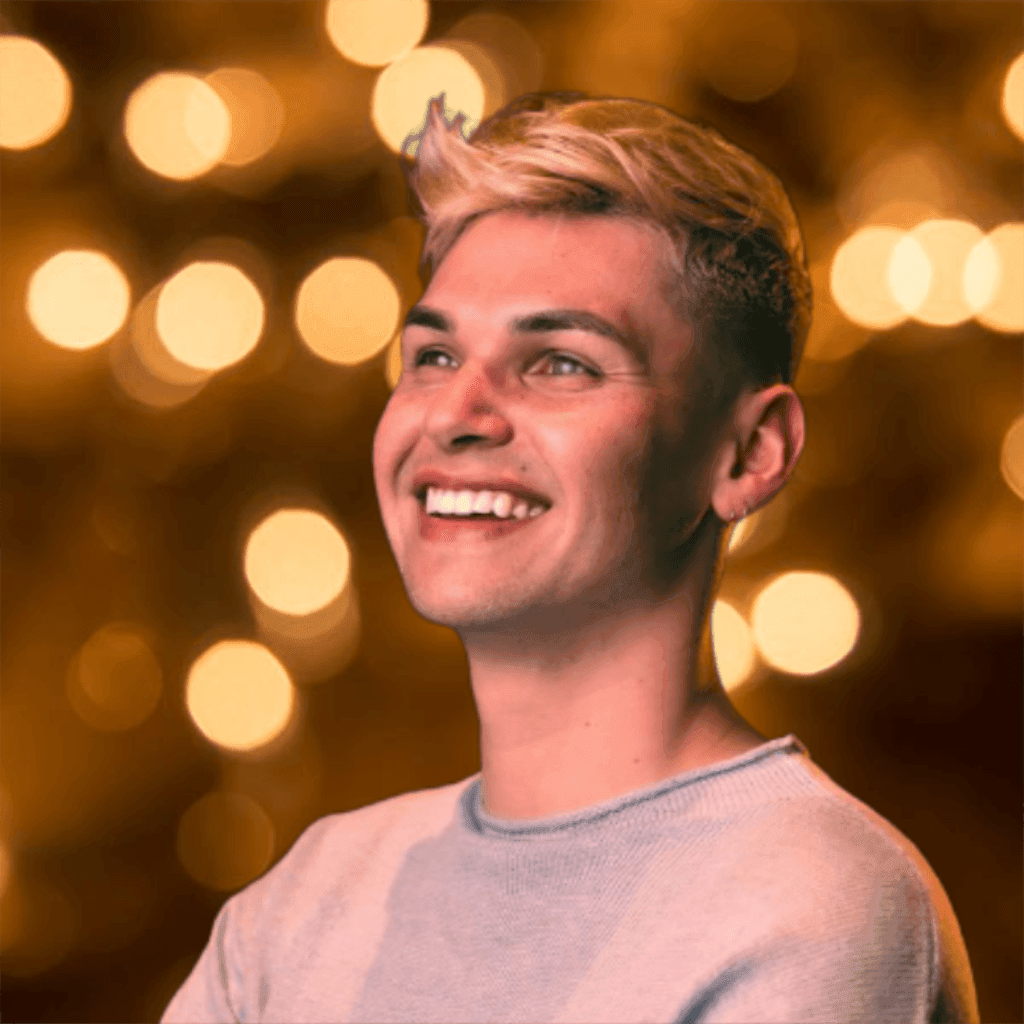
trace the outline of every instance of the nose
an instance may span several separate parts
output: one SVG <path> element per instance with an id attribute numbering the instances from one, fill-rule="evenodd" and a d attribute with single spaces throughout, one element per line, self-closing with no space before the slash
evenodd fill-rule
<path id="1" fill-rule="evenodd" d="M 475 441 L 486 447 L 497 446 L 508 443 L 513 435 L 513 427 L 503 408 L 504 400 L 497 389 L 481 368 L 472 363 L 467 363 L 450 376 L 448 383 L 434 395 L 427 413 L 425 428 L 440 449 L 448 451 L 464 447 L 468 442 Z"/>

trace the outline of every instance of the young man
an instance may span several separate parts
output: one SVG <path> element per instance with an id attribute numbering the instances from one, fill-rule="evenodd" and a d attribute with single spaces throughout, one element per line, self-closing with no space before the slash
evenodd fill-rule
<path id="1" fill-rule="evenodd" d="M 553 94 L 528 96 L 483 123 L 467 144 L 433 104 L 410 178 L 427 227 L 424 255 L 430 285 L 408 316 L 402 340 L 403 373 L 374 435 L 374 474 L 384 525 L 411 602 L 425 618 L 454 628 L 465 646 L 481 729 L 482 772 L 455 784 L 404 795 L 314 823 L 272 871 L 224 904 L 206 951 L 166 1012 L 164 1021 L 478 1021 L 923 1022 L 979 1020 L 969 961 L 954 913 L 937 878 L 909 839 L 818 770 L 796 736 L 767 740 L 735 712 L 714 669 L 709 617 L 732 522 L 771 499 L 791 475 L 803 445 L 804 417 L 792 380 L 809 323 L 809 286 L 797 221 L 779 182 L 758 163 L 716 135 L 651 104 Z"/>

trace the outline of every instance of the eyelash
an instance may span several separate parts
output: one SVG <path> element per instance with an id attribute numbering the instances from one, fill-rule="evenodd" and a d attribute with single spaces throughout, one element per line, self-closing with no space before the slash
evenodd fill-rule
<path id="1" fill-rule="evenodd" d="M 591 377 L 598 378 L 600 374 L 575 357 L 556 352 L 545 352 L 542 357 L 558 361 L 564 361 L 573 363 Z M 413 367 L 420 367 L 423 363 L 424 357 L 434 354 L 449 356 L 444 350 L 436 348 L 427 348 L 417 353 L 414 358 Z M 571 375 L 554 375 L 557 376 L 576 376 L 576 373 Z"/>

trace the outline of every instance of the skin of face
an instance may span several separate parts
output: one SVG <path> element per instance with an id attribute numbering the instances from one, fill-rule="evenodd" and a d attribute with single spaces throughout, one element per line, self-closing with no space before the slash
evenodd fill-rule
<path id="1" fill-rule="evenodd" d="M 418 305 L 438 314 L 432 327 L 415 321 L 402 332 L 402 372 L 374 433 L 373 468 L 383 524 L 410 600 L 421 616 L 456 630 L 466 647 L 481 726 L 481 747 L 488 811 L 512 817 L 553 813 L 638 786 L 692 763 L 764 741 L 732 711 L 717 680 L 698 679 L 714 667 L 701 658 L 698 611 L 710 582 L 723 524 L 766 501 L 786 482 L 803 445 L 803 418 L 799 400 L 787 385 L 745 392 L 725 409 L 713 406 L 699 344 L 667 295 L 666 240 L 650 226 L 627 218 L 499 212 L 472 221 L 442 261 Z M 412 479 L 425 468 L 468 479 L 513 478 L 547 497 L 552 507 L 522 530 L 492 540 L 473 530 L 447 543 L 420 537 Z M 582 310 L 613 326 L 625 344 L 590 328 L 512 329 L 515 322 L 550 311 Z"/>

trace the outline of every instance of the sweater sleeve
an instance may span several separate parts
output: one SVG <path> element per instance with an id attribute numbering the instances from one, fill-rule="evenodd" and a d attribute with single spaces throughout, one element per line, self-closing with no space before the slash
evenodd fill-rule
<path id="1" fill-rule="evenodd" d="M 191 972 L 164 1010 L 159 1024 L 236 1024 L 250 1020 L 243 1007 L 243 989 L 234 948 L 233 919 L 234 901 L 230 899 L 220 909 L 214 923 L 209 941 Z"/>
<path id="2" fill-rule="evenodd" d="M 980 1018 L 967 954 L 951 909 L 946 919 L 944 894 L 937 902 L 920 880 L 905 877 L 881 882 L 873 893 L 849 894 L 837 903 L 871 908 L 866 912 L 847 914 L 823 906 L 817 919 L 790 920 L 788 927 L 763 933 L 759 941 L 739 952 L 726 969 L 705 984 L 676 1020 L 690 1024 L 734 1024 L 752 1021 L 777 1024 L 841 1022 L 851 1024 L 978 1024 Z"/>

